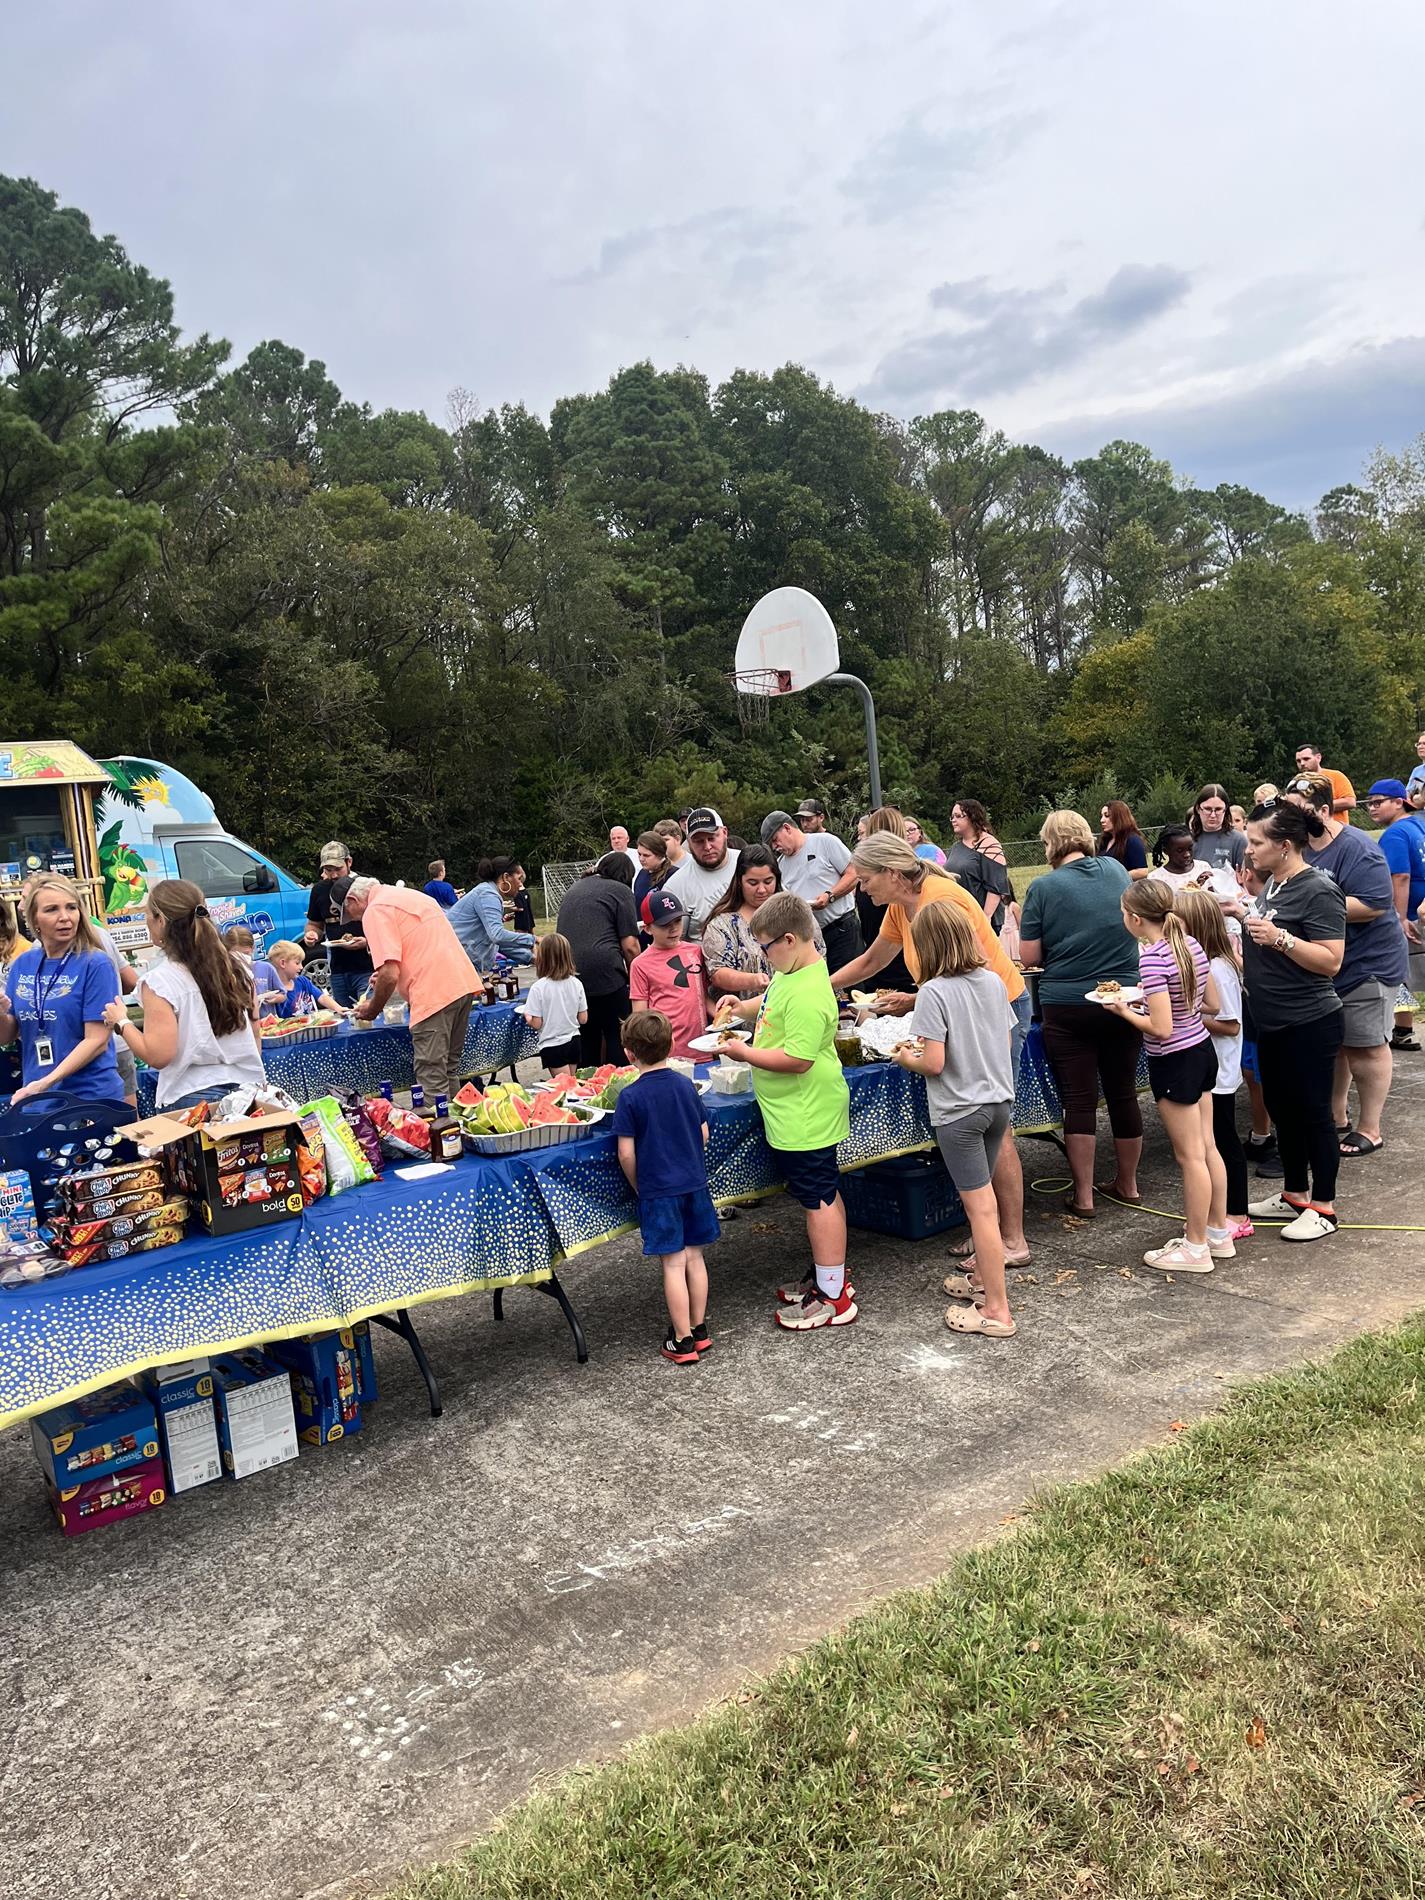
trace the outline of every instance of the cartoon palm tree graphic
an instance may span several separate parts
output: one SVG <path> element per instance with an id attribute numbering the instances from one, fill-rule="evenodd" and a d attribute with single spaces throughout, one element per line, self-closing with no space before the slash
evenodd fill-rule
<path id="1" fill-rule="evenodd" d="M 134 850 L 120 839 L 123 820 L 118 818 L 98 838 L 100 871 L 105 883 L 105 908 L 109 913 L 139 908 L 148 893 L 147 866 Z M 160 766 L 148 760 L 102 761 L 116 800 L 131 810 L 139 811 L 147 803 L 168 803 L 168 790 L 160 775 Z"/>

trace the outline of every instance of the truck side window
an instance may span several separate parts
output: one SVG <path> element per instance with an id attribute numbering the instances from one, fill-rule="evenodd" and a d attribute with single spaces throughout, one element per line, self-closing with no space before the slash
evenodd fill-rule
<path id="1" fill-rule="evenodd" d="M 176 841 L 174 847 L 179 875 L 199 885 L 207 897 L 240 897 L 245 895 L 244 876 L 266 868 L 250 853 L 224 839 L 199 838 Z"/>

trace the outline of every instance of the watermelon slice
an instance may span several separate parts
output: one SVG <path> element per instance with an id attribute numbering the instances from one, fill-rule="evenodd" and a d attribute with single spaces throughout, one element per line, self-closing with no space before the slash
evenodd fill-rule
<path id="1" fill-rule="evenodd" d="M 547 1094 L 541 1094 L 532 1112 L 530 1126 L 564 1125 L 568 1112 L 557 1103 Z"/>
<path id="2" fill-rule="evenodd" d="M 456 1094 L 453 1099 L 454 1103 L 461 1106 L 470 1107 L 478 1106 L 483 1099 L 481 1091 L 476 1088 L 473 1082 L 467 1082 Z"/>
<path id="3" fill-rule="evenodd" d="M 528 1099 L 520 1095 L 512 1095 L 507 1098 L 507 1105 L 513 1108 L 522 1126 L 530 1126 L 536 1118 L 536 1111 L 531 1105 Z"/>

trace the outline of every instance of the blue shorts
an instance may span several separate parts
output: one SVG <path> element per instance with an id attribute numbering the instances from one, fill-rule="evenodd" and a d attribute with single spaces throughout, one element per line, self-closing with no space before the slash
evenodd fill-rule
<path id="1" fill-rule="evenodd" d="M 1260 1081 L 1257 1057 L 1257 1046 L 1255 1041 L 1244 1037 L 1241 1048 L 1241 1069 L 1243 1074 L 1255 1081 Z"/>
<path id="2" fill-rule="evenodd" d="M 705 1188 L 687 1194 L 638 1198 L 639 1223 L 645 1257 L 676 1255 L 689 1247 L 701 1248 L 720 1239 L 720 1224 L 709 1193 Z"/>
<path id="3" fill-rule="evenodd" d="M 835 1202 L 839 1192 L 839 1173 L 836 1145 L 804 1151 L 786 1151 L 773 1148 L 772 1153 L 784 1178 L 787 1190 L 805 1208 L 812 1211 Z"/>

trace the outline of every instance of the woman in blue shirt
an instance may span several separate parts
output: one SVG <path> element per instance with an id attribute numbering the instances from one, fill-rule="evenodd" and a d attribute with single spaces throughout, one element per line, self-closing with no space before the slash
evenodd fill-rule
<path id="1" fill-rule="evenodd" d="M 89 1100 L 125 1101 L 110 1029 L 103 1016 L 104 1009 L 118 1000 L 119 982 L 75 885 L 65 877 L 45 874 L 32 880 L 25 896 L 25 919 L 35 945 L 12 963 L 0 1001 L 0 1042 L 21 1041 L 22 1080 L 10 1101 L 15 1105 L 50 1091 Z"/>
<path id="2" fill-rule="evenodd" d="M 445 914 L 477 971 L 490 972 L 498 954 L 519 965 L 532 962 L 535 944 L 534 935 L 507 929 L 504 918 L 505 902 L 514 900 L 524 883 L 524 870 L 517 860 L 501 856 L 478 864 L 476 885 Z"/>

